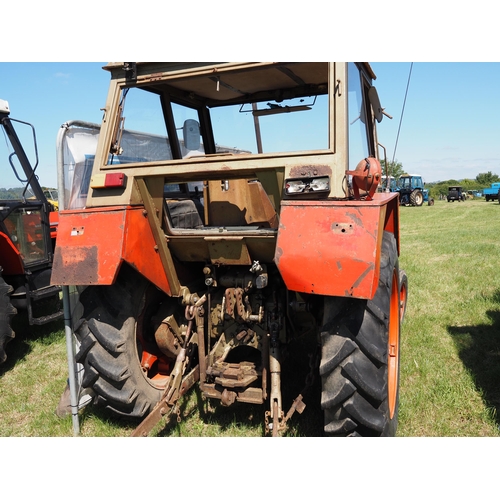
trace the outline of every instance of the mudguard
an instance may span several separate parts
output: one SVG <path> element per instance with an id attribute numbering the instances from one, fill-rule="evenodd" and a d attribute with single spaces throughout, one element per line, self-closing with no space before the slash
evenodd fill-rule
<path id="1" fill-rule="evenodd" d="M 122 262 L 128 263 L 168 295 L 171 291 L 148 220 L 143 207 L 127 207 L 97 208 L 83 211 L 59 211 L 59 222 L 51 283 L 59 285 L 109 285 L 114 283 Z"/>
<path id="2" fill-rule="evenodd" d="M 389 231 L 394 233 L 399 251 L 398 195 L 394 193 L 374 194 L 374 200 L 368 201 L 282 201 L 276 251 L 274 260 L 288 289 L 302 293 L 372 299 L 376 291 L 379 277 L 381 248 L 383 231 Z"/>

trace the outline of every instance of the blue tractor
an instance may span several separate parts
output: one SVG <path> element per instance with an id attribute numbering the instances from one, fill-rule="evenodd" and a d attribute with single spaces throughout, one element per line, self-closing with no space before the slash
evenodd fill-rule
<path id="1" fill-rule="evenodd" d="M 400 195 L 400 205 L 409 206 L 422 206 L 424 202 L 428 202 L 429 205 L 433 205 L 435 201 L 431 198 L 429 198 L 429 194 L 427 189 L 425 189 L 425 183 L 420 175 L 405 174 L 398 179 L 397 190 Z"/>

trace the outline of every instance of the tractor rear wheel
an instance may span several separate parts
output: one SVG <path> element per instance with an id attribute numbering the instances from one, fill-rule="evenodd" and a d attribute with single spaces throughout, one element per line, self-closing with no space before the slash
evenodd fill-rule
<path id="1" fill-rule="evenodd" d="M 400 269 L 399 273 L 400 289 L 400 323 L 402 324 L 404 320 L 406 309 L 408 294 L 408 279 L 405 271 Z"/>
<path id="2" fill-rule="evenodd" d="M 104 407 L 119 415 L 134 418 L 141 418 L 147 415 L 161 398 L 163 392 L 161 383 L 154 381 L 141 367 L 140 354 L 141 350 L 139 339 L 145 334 L 152 311 L 151 304 L 147 302 L 149 283 L 124 264 L 115 284 L 108 286 L 88 286 L 79 298 L 85 310 L 75 333 L 81 345 L 75 359 L 85 367 L 82 386 L 92 388 L 95 394 L 94 404 Z"/>
<path id="3" fill-rule="evenodd" d="M 422 206 L 423 202 L 423 193 L 419 190 L 414 190 L 410 195 L 410 201 L 411 205 L 416 206 Z"/>
<path id="4" fill-rule="evenodd" d="M 11 327 L 11 319 L 17 312 L 16 308 L 11 304 L 10 295 L 13 290 L 12 286 L 8 285 L 2 277 L 2 271 L 0 267 L 0 364 L 4 363 L 6 359 L 5 345 L 16 336 Z"/>
<path id="5" fill-rule="evenodd" d="M 400 288 L 400 280 L 396 241 L 392 233 L 385 232 L 383 237 L 379 285 L 373 299 L 367 300 L 338 297 L 325 297 L 324 323 L 321 332 L 322 354 L 320 372 L 322 383 L 321 405 L 324 411 L 324 430 L 326 435 L 339 436 L 395 436 L 397 426 L 399 385 Z"/>

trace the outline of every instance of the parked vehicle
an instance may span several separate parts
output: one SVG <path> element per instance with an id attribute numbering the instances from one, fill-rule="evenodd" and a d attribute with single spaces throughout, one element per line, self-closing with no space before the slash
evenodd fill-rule
<path id="1" fill-rule="evenodd" d="M 378 192 L 396 192 L 397 190 L 397 183 L 396 179 L 392 176 L 390 176 L 382 175 L 380 184 L 379 185 L 377 189 Z"/>
<path id="2" fill-rule="evenodd" d="M 490 188 L 487 188 L 483 189 L 483 194 L 487 202 L 490 201 L 497 200 L 499 196 L 500 184 L 499 182 L 494 182 L 496 183 L 492 183 Z"/>
<path id="3" fill-rule="evenodd" d="M 468 190 L 467 193 L 467 198 L 472 199 L 476 198 L 480 198 L 482 196 L 482 192 L 478 190 Z"/>
<path id="4" fill-rule="evenodd" d="M 381 176 L 375 129 L 383 114 L 372 82 L 374 75 L 368 63 L 109 63 L 105 68 L 112 76 L 95 154 L 74 168 L 70 198 L 76 204 L 61 207 L 52 283 L 81 288 L 73 319 L 78 345 L 76 360 L 84 369 L 82 386 L 93 391 L 94 403 L 115 414 L 140 420 L 134 435 L 147 435 L 163 416 L 173 412 L 180 397 L 197 382 L 203 396 L 227 406 L 245 403 L 265 406 L 265 433 L 281 436 L 293 414 L 305 412 L 305 392 L 316 374 L 320 379 L 325 435 L 390 436 L 396 433 L 399 395 L 399 337 L 408 291 L 406 274 L 399 269 L 399 214 L 398 193 L 376 193 Z M 304 336 L 311 336 L 310 373 L 289 407 L 282 397 L 284 349 Z M 229 153 L 218 150 L 221 143 L 235 146 Z M 125 134 L 124 121 L 133 133 Z"/>
<path id="5" fill-rule="evenodd" d="M 447 200 L 448 202 L 461 201 L 466 201 L 466 195 L 461 186 L 450 186 L 448 189 Z"/>
<path id="6" fill-rule="evenodd" d="M 430 201 L 428 191 L 425 187 L 425 183 L 420 175 L 410 174 L 412 175 L 402 175 L 398 180 L 398 190 L 400 197 L 400 204 L 406 206 L 422 206 L 424 202 L 429 202 L 429 204 L 433 204 L 435 200 Z"/>
<path id="7" fill-rule="evenodd" d="M 58 203 L 58 193 L 56 189 L 45 188 L 43 192 L 47 200 L 51 205 L 54 211 L 57 211 L 59 206 Z"/>
<path id="8" fill-rule="evenodd" d="M 35 131 L 31 125 L 11 118 L 8 102 L 0 99 L 0 124 L 6 139 L 0 147 L 0 153 L 4 159 L 3 180 L 4 187 L 0 201 L 0 363 L 5 362 L 7 355 L 5 349 L 6 344 L 15 337 L 11 324 L 12 317 L 20 310 L 26 311 L 30 325 L 40 325 L 62 318 L 62 304 L 59 297 L 60 287 L 50 284 L 50 279 L 56 235 L 57 221 L 57 214 L 43 192 L 35 173 L 38 162 Z M 22 145 L 18 133 L 19 129 L 27 130 L 32 137 L 34 167 L 29 159 L 28 154 Z"/>

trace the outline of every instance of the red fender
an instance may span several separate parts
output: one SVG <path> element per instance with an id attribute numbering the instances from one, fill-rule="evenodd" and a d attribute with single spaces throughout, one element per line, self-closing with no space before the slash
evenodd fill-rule
<path id="1" fill-rule="evenodd" d="M 286 201 L 282 202 L 275 258 L 275 262 L 288 289 L 303 293 L 334 296 L 341 296 L 372 299 L 378 285 L 382 236 L 384 230 L 394 232 L 399 249 L 399 210 L 397 193 L 375 194 L 372 201 Z"/>
<path id="2" fill-rule="evenodd" d="M 171 289 L 158 253 L 148 220 L 144 213 L 143 207 L 132 207 L 113 207 L 90 209 L 83 211 L 60 211 L 51 283 L 58 285 L 113 285 L 122 262 L 127 262 L 167 294 L 171 294 Z"/>

